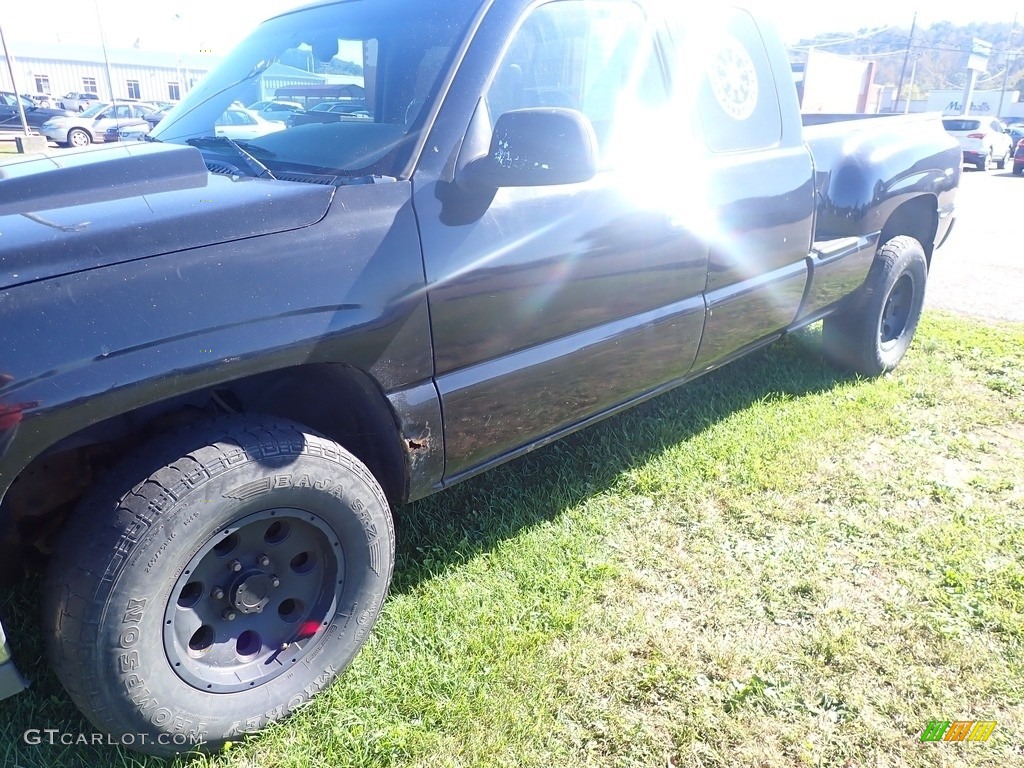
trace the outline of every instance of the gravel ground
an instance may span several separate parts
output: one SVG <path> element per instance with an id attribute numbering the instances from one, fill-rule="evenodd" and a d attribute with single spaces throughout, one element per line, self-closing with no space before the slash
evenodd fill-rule
<path id="1" fill-rule="evenodd" d="M 984 173 L 965 168 L 957 198 L 957 221 L 947 243 L 934 255 L 926 298 L 926 308 L 941 309 L 996 320 L 1024 322 L 1024 243 L 1015 243 L 1024 231 L 1024 176 L 1016 176 L 1008 169 Z"/>

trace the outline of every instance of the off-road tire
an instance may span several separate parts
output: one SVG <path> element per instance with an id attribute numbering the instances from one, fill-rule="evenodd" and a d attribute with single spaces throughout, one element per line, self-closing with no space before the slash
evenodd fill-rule
<path id="1" fill-rule="evenodd" d="M 894 369 L 904 357 L 915 333 L 923 306 L 928 268 L 927 260 L 923 248 L 916 239 L 900 235 L 887 242 L 879 249 L 865 282 L 845 310 L 825 318 L 822 332 L 824 352 L 827 358 L 837 366 L 868 376 L 876 376 Z"/>
<path id="2" fill-rule="evenodd" d="M 126 746 L 164 756 L 196 747 L 214 748 L 244 732 L 254 731 L 300 707 L 344 669 L 365 642 L 381 610 L 394 566 L 394 525 L 385 495 L 366 467 L 340 445 L 284 419 L 232 416 L 162 437 L 119 466 L 81 504 L 58 544 L 44 588 L 43 625 L 49 656 L 72 700 L 97 727 L 122 739 Z"/>

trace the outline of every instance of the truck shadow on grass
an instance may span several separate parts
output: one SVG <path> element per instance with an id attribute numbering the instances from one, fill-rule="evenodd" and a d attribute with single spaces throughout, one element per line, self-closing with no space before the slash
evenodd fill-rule
<path id="1" fill-rule="evenodd" d="M 820 330 L 812 327 L 675 390 L 429 498 L 396 509 L 397 559 L 392 594 L 401 594 L 464 563 L 528 529 L 558 518 L 568 509 L 613 487 L 627 473 L 670 447 L 694 437 L 720 421 L 766 399 L 798 397 L 827 391 L 853 379 L 825 362 L 820 353 Z M 44 729 L 91 738 L 96 729 L 80 715 L 48 667 L 37 617 L 42 579 L 34 577 L 0 599 L 0 612 L 9 631 L 16 661 L 32 682 L 30 690 L 0 703 L 0 765 L 20 768 L 188 765 L 189 757 L 171 761 L 143 756 L 107 742 L 80 744 L 51 744 Z"/>

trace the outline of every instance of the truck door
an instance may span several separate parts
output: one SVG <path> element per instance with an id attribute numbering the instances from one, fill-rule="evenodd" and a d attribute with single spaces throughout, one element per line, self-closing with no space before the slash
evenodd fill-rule
<path id="1" fill-rule="evenodd" d="M 663 51 L 656 24 L 631 0 L 558 0 L 531 6 L 521 14 L 513 3 L 496 4 L 483 21 L 442 110 L 414 181 L 414 202 L 421 229 L 435 352 L 436 378 L 445 417 L 446 479 L 452 480 L 685 376 L 693 364 L 703 327 L 707 256 L 704 246 L 682 225 L 674 196 L 687 127 L 673 124 Z M 473 145 L 473 137 L 485 133 L 484 155 L 495 120 L 508 110 L 558 106 L 582 112 L 594 127 L 600 153 L 600 171 L 589 181 L 577 184 L 508 188 L 475 194 L 458 188 L 458 157 L 440 154 L 438 147 Z"/>
<path id="2" fill-rule="evenodd" d="M 732 8 L 673 24 L 676 97 L 686 104 L 696 105 L 702 129 L 703 162 L 694 165 L 691 182 L 706 190 L 706 237 L 711 251 L 707 287 L 708 319 L 694 372 L 709 369 L 776 335 L 794 320 L 804 296 L 814 214 L 813 163 L 804 142 L 799 107 L 785 52 L 775 36 L 763 36 L 753 18 L 743 10 Z"/>

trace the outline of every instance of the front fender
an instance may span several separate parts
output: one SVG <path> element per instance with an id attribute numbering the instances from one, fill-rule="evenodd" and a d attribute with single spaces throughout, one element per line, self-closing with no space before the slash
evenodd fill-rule
<path id="1" fill-rule="evenodd" d="M 0 437 L 0 491 L 4 495 L 16 476 L 38 455 L 63 439 L 101 421 L 181 395 L 267 372 L 313 363 L 342 363 L 366 372 L 386 394 L 428 381 L 434 372 L 418 236 L 407 183 L 341 187 L 327 216 L 314 226 L 56 277 L 0 291 L 0 407 L 16 412 L 17 425 Z"/>

